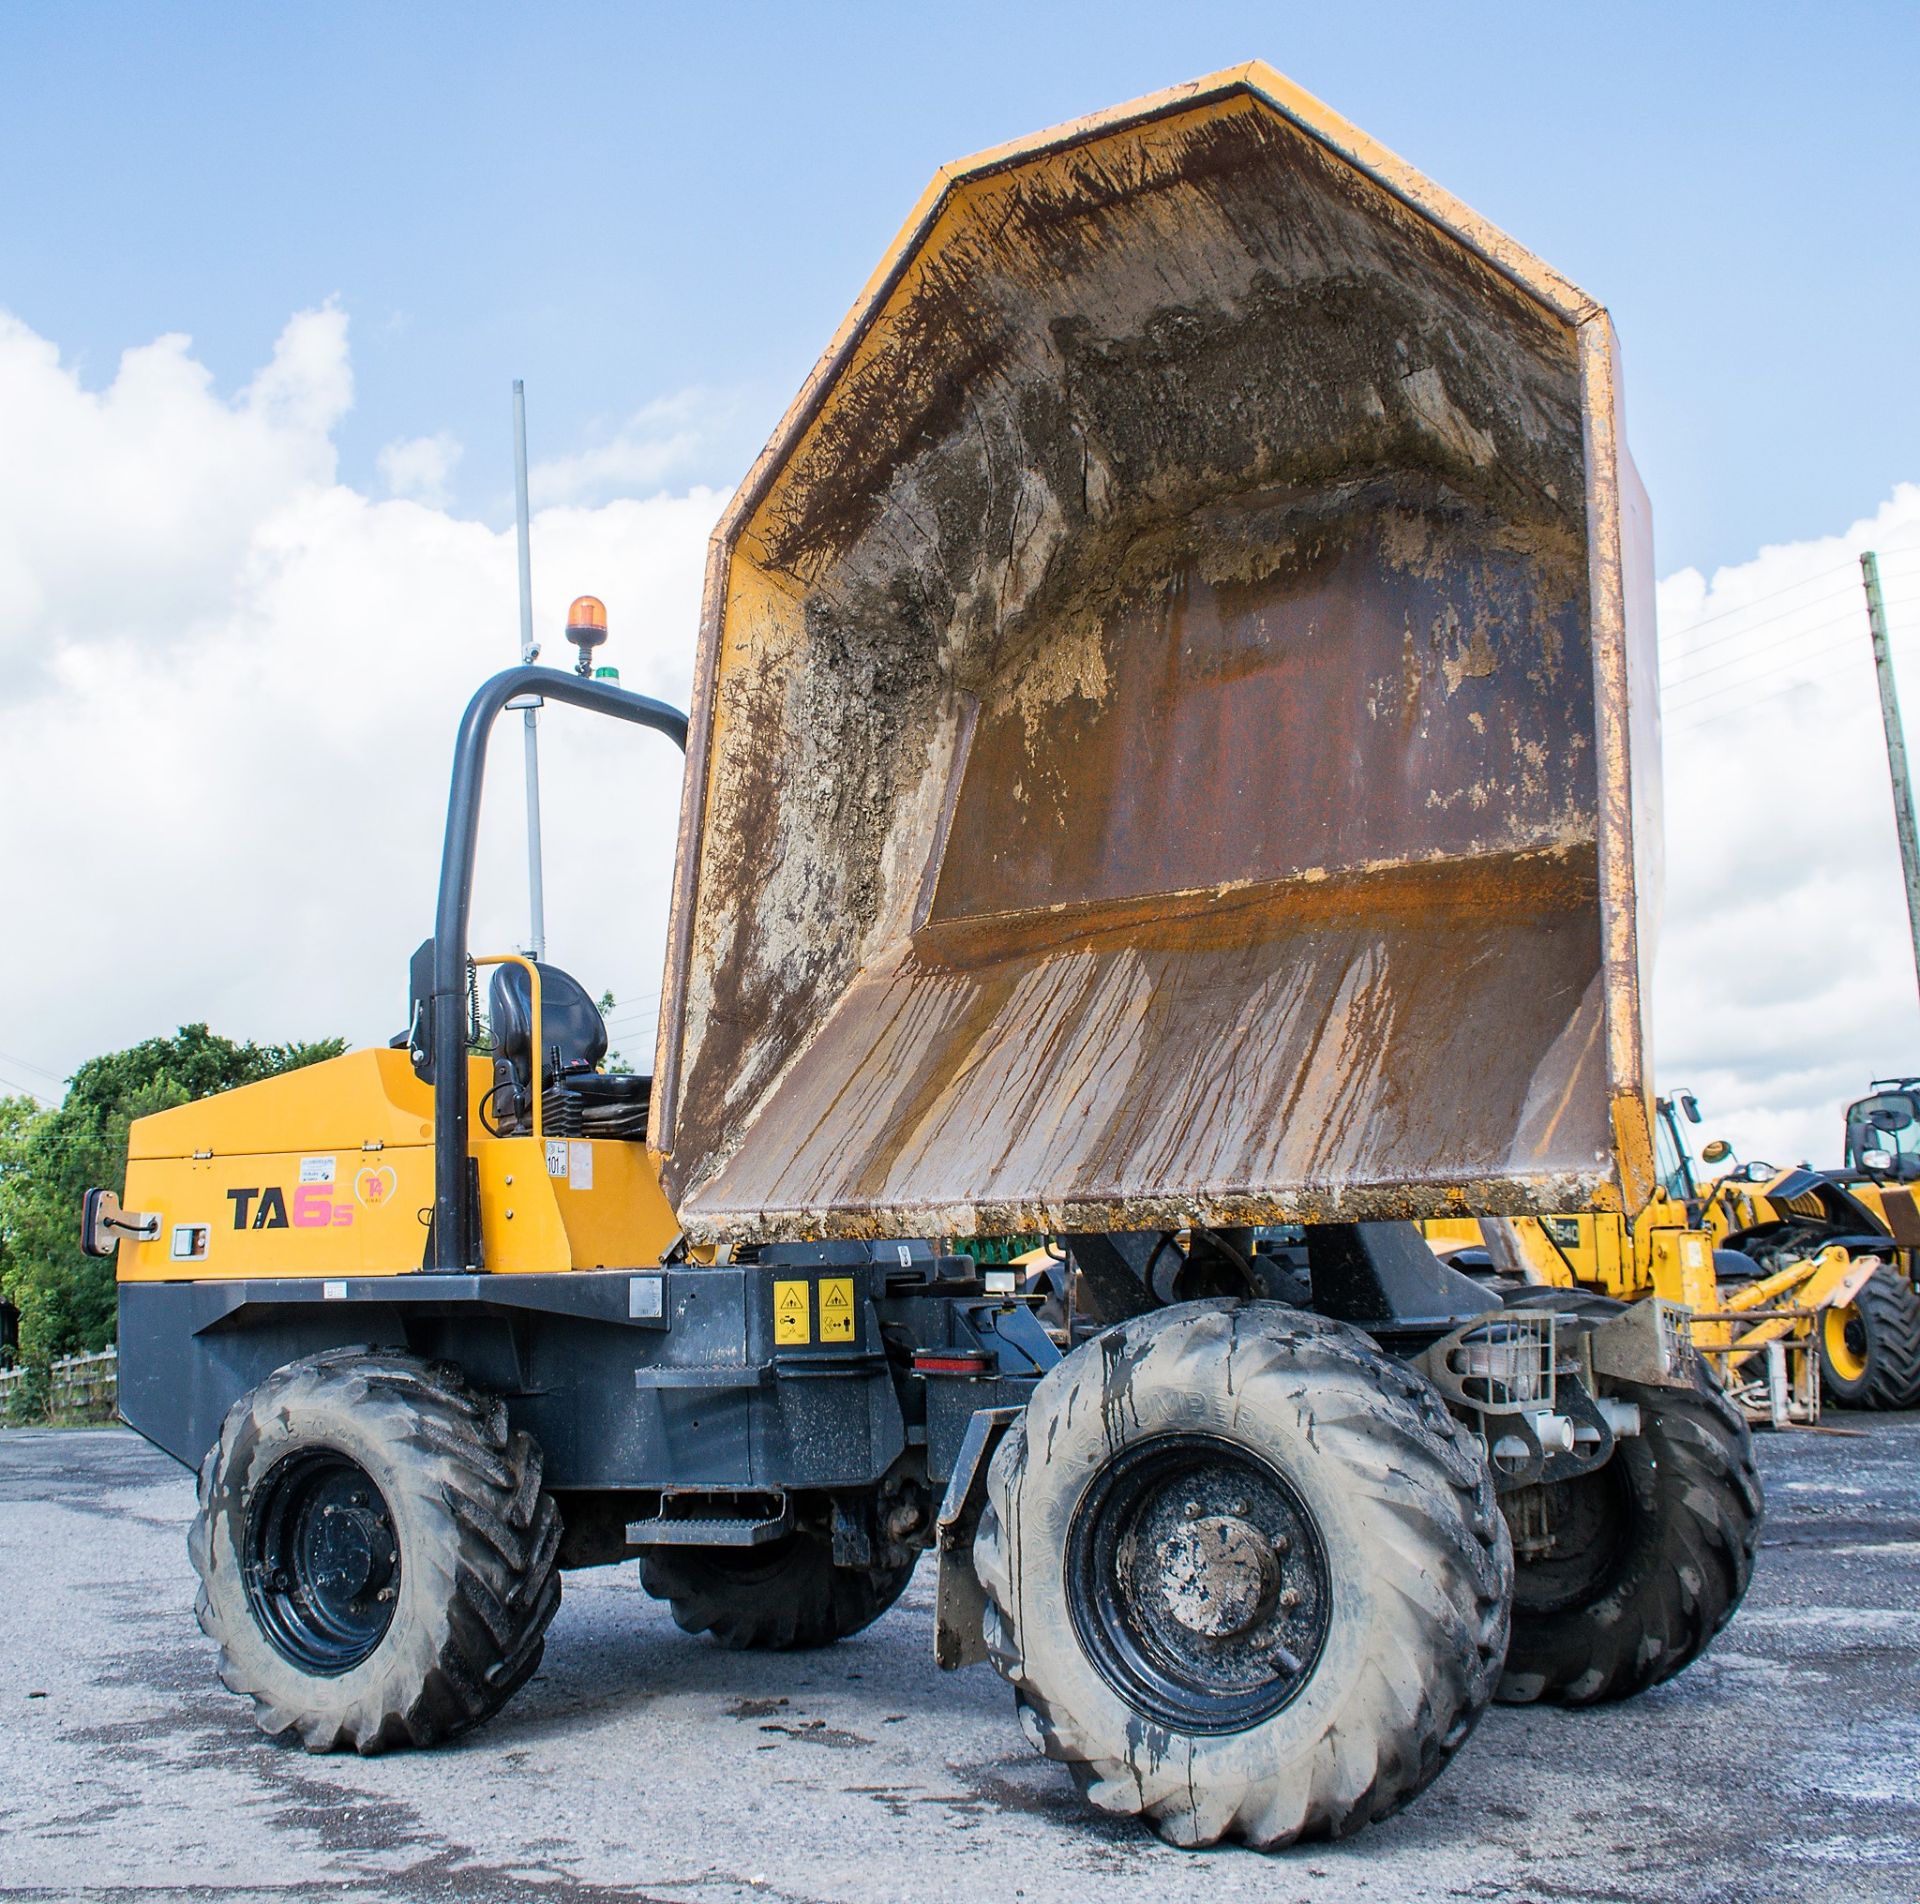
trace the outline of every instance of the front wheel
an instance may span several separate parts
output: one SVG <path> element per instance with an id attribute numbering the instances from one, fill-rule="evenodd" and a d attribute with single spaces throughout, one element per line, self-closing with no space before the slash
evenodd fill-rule
<path id="1" fill-rule="evenodd" d="M 1169 1841 L 1193 1847 L 1228 1838 L 1270 1849 L 1310 1834 L 1342 1834 L 1385 1815 L 1423 1789 L 1467 1736 L 1492 1692 L 1505 1646 L 1511 1578 L 1510 1548 L 1480 1447 L 1425 1381 L 1352 1329 L 1275 1303 L 1211 1300 L 1162 1309 L 1119 1325 L 1074 1352 L 1048 1374 L 992 1461 L 974 1557 L 988 1600 L 986 1639 L 1029 1735 L 1104 1810 L 1144 1817 Z"/>
<path id="2" fill-rule="evenodd" d="M 1902 1408 L 1920 1405 L 1920 1295 L 1899 1263 L 1879 1266 L 1850 1305 L 1830 1307 L 1822 1315 L 1820 1329 L 1820 1371 L 1824 1399 L 1849 1409 Z"/>
<path id="3" fill-rule="evenodd" d="M 234 1404 L 199 1473 L 199 1506 L 188 1544 L 200 1581 L 198 1622 L 220 1648 L 220 1674 L 229 1688 L 252 1699 L 257 1724 L 272 1737 L 296 1736 L 311 1752 L 431 1745 L 488 1719 L 534 1671 L 560 1597 L 558 1510 L 543 1489 L 540 1452 L 526 1434 L 509 1432 L 504 1404 L 475 1393 L 453 1368 L 382 1350 L 334 1350 L 282 1368 Z"/>

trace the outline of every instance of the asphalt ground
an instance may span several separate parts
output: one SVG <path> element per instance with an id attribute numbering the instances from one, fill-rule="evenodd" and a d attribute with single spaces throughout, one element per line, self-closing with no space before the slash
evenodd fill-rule
<path id="1" fill-rule="evenodd" d="M 1272 1855 L 1171 1850 L 1139 1827 L 1085 1812 L 1062 1771 L 1032 1755 L 990 1668 L 942 1676 L 930 1662 L 932 1567 L 874 1629 L 825 1653 L 732 1655 L 680 1634 L 627 1567 L 570 1576 L 540 1674 L 496 1720 L 456 1748 L 362 1760 L 272 1746 L 219 1683 L 194 1619 L 184 1537 L 193 1491 L 186 1472 L 124 1431 L 7 1431 L 0 1450 L 0 1898 L 458 1901 L 462 1904 L 733 1904 L 739 1900 L 1245 1900 L 1861 1900 L 1920 1899 L 1920 1415 L 1832 1417 L 1868 1433 L 1763 1438 L 1771 1518 L 1751 1595 L 1710 1654 L 1679 1679 L 1628 1705 L 1586 1712 L 1494 1709 L 1438 1783 L 1401 1816 L 1346 1841 Z"/>

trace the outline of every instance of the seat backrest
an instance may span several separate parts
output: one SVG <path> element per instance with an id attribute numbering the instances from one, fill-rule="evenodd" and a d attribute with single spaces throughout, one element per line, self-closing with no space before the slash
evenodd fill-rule
<path id="1" fill-rule="evenodd" d="M 606 1054 L 608 1040 L 605 1022 L 595 1002 L 577 980 L 556 966 L 540 963 L 542 1022 L 542 1086 L 549 1085 L 569 1071 L 592 1070 Z M 490 986 L 489 1019 L 496 1057 L 507 1062 L 523 1091 L 531 1085 L 531 985 L 525 968 L 508 963 L 497 968 Z"/>

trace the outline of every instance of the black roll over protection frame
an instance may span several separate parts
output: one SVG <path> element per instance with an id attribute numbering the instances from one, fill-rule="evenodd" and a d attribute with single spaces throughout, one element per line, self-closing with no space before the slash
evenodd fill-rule
<path id="1" fill-rule="evenodd" d="M 467 1273 L 477 1265 L 472 1211 L 466 1192 L 470 1111 L 467 1065 L 467 939 L 481 797 L 488 744 L 494 722 L 511 701 L 529 693 L 665 733 L 685 753 L 689 718 L 672 706 L 598 680 L 539 666 L 520 666 L 486 680 L 466 706 L 456 739 L 433 937 L 414 954 L 411 979 L 412 1001 L 407 1035 L 416 1071 L 434 1089 L 434 1205 L 427 1269 L 443 1273 Z"/>

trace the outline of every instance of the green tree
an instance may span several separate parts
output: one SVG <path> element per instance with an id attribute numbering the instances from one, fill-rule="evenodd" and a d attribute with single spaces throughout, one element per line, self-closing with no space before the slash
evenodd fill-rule
<path id="1" fill-rule="evenodd" d="M 117 1304 L 112 1260 L 87 1257 L 79 1246 L 79 1210 L 85 1189 L 102 1185 L 124 1193 L 128 1125 L 141 1116 L 332 1057 L 345 1049 L 342 1039 L 265 1046 L 235 1043 L 197 1024 L 88 1061 L 75 1072 L 60 1106 L 46 1110 L 25 1099 L 0 1099 L 0 1294 L 18 1310 L 21 1360 L 41 1368 L 55 1356 L 104 1347 L 113 1340 Z"/>
<path id="2" fill-rule="evenodd" d="M 602 1061 L 602 1068 L 609 1073 L 626 1073 L 631 1070 L 617 1049 L 609 1049 Z M 610 1020 L 616 1008 L 616 1001 L 611 989 L 606 989 L 597 1002 L 597 1007 L 604 1020 Z"/>

